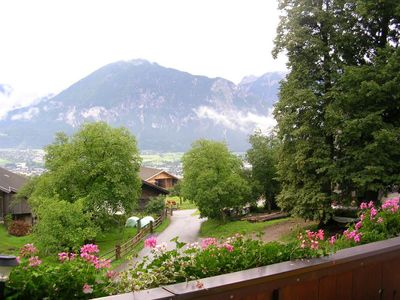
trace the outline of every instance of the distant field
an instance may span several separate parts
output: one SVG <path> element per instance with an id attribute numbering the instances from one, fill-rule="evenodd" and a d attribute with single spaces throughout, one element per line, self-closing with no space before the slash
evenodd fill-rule
<path id="1" fill-rule="evenodd" d="M 142 154 L 141 156 L 143 160 L 143 163 L 151 163 L 155 164 L 168 163 L 176 162 L 180 161 L 183 155 L 183 152 L 170 152 L 170 153 L 150 154 Z"/>
<path id="2" fill-rule="evenodd" d="M 10 161 L 6 159 L 0 158 L 0 166 L 4 166 L 5 164 L 10 163 Z"/>

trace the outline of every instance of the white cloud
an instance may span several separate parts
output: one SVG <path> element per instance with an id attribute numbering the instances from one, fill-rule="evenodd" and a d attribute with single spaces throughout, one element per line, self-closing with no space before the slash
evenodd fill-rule
<path id="1" fill-rule="evenodd" d="M 4 92 L 0 93 L 0 120 L 5 119 L 12 110 L 13 110 L 30 106 L 30 105 L 38 103 L 41 99 L 37 93 L 31 93 L 23 92 L 23 89 L 17 88 L 2 84 L 3 89 L 4 87 Z"/>
<path id="2" fill-rule="evenodd" d="M 11 116 L 11 120 L 29 120 L 31 119 L 39 113 L 39 108 L 35 107 L 31 107 L 26 111 L 21 113 L 15 114 Z"/>
<path id="3" fill-rule="evenodd" d="M 218 76 L 238 82 L 246 75 L 252 74 L 260 75 L 268 71 L 285 70 L 285 58 L 274 60 L 271 55 L 276 28 L 279 18 L 276 0 L 254 0 L 250 2 L 246 0 L 195 0 L 191 1 L 171 0 L 150 0 L 146 1 L 126 0 L 105 1 L 99 0 L 40 0 L 32 1 L 19 1 L 0 1 L 0 25 L 2 44 L 0 51 L 0 83 L 8 83 L 16 90 L 38 96 L 61 91 L 104 65 L 115 61 L 142 58 L 170 67 L 196 74 L 212 77 Z M 1 101 L 0 105 L 2 113 L 6 110 Z M 21 101 L 18 97 L 12 101 Z M 14 103 L 8 105 L 14 107 Z"/>
<path id="4" fill-rule="evenodd" d="M 100 106 L 95 106 L 81 112 L 81 115 L 85 118 L 91 118 L 95 120 L 96 121 L 100 121 L 101 119 L 101 115 L 106 113 L 107 111 L 104 107 Z"/>
<path id="5" fill-rule="evenodd" d="M 261 131 L 266 133 L 271 131 L 274 127 L 276 125 L 276 121 L 273 117 L 273 109 L 269 109 L 267 115 L 261 115 L 250 112 L 244 112 L 233 109 L 221 111 L 218 111 L 213 108 L 206 106 L 201 106 L 194 110 L 198 118 L 203 119 L 210 119 L 216 123 L 233 130 L 239 130 L 243 132 L 250 133 L 256 129 L 260 129 Z"/>

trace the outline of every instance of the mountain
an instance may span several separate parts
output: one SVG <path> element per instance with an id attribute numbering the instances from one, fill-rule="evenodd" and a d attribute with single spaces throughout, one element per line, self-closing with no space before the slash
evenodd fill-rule
<path id="1" fill-rule="evenodd" d="M 256 127 L 269 127 L 274 121 L 270 115 L 271 108 L 277 97 L 279 82 L 284 76 L 280 73 L 267 73 L 259 77 L 246 77 L 237 85 L 226 79 L 194 75 L 174 69 L 168 68 L 143 60 L 133 60 L 113 63 L 103 67 L 77 82 L 57 95 L 44 99 L 38 104 L 10 112 L 5 119 L 0 120 L 0 147 L 41 147 L 52 142 L 55 132 L 60 131 L 71 133 L 85 122 L 102 120 L 114 126 L 126 126 L 136 135 L 140 148 L 144 150 L 169 151 L 185 151 L 193 141 L 199 138 L 206 138 L 226 141 L 233 150 L 242 151 L 247 148 L 247 137 Z"/>

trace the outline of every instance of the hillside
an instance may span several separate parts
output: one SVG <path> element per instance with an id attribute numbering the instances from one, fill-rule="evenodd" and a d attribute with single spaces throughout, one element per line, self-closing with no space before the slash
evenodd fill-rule
<path id="1" fill-rule="evenodd" d="M 56 131 L 72 132 L 85 122 L 103 120 L 114 126 L 126 126 L 136 135 L 141 149 L 161 151 L 185 151 L 193 141 L 199 138 L 226 140 L 233 150 L 242 151 L 247 147 L 247 135 L 258 127 L 267 128 L 273 124 L 273 119 L 268 114 L 277 97 L 279 82 L 283 75 L 279 73 L 267 73 L 259 77 L 246 77 L 239 85 L 222 78 L 212 78 L 194 75 L 143 60 L 133 60 L 113 63 L 103 67 L 77 82 L 54 97 L 44 99 L 36 105 L 12 111 L 6 118 L 0 121 L 0 143 L 2 147 L 31 147 L 39 148 L 51 142 Z"/>

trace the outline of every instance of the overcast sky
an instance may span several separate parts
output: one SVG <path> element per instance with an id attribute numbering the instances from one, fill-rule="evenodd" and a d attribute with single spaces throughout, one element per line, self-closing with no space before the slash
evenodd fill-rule
<path id="1" fill-rule="evenodd" d="M 140 1 L 130 0 L 125 1 L 115 0 L 103 1 L 75 0 L 1 0 L 0 5 L 0 84 L 8 84 L 14 89 L 9 97 L 0 97 L 0 117 L 13 107 L 25 105 L 35 98 L 46 94 L 59 92 L 104 65 L 120 60 L 143 58 L 167 67 L 171 67 L 198 75 L 213 77 L 220 76 L 238 83 L 246 75 L 260 75 L 269 71 L 285 71 L 285 58 L 281 57 L 277 60 L 273 60 L 271 52 L 279 16 L 276 0 L 144 0 Z"/>

